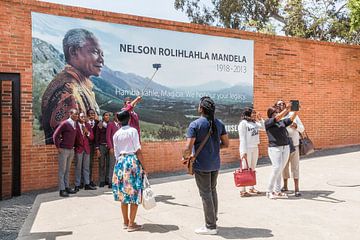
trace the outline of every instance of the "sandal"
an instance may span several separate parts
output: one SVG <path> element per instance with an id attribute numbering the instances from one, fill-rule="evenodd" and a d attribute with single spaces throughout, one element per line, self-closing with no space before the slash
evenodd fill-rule
<path id="1" fill-rule="evenodd" d="M 302 194 L 298 191 L 296 192 L 295 193 L 295 197 L 300 197 Z"/>
<path id="2" fill-rule="evenodd" d="M 275 198 L 288 198 L 288 195 L 286 193 L 280 192 L 275 192 L 274 194 Z"/>
<path id="3" fill-rule="evenodd" d="M 288 190 L 288 188 L 282 187 L 281 190 L 281 192 L 287 192 Z"/>
<path id="4" fill-rule="evenodd" d="M 252 195 L 250 193 L 246 192 L 240 192 L 240 197 L 249 197 Z"/>
<path id="5" fill-rule="evenodd" d="M 128 226 L 127 230 L 128 232 L 132 232 L 137 231 L 143 228 L 143 225 L 139 225 L 134 223 L 134 225 L 130 226 Z"/>
<path id="6" fill-rule="evenodd" d="M 128 224 L 123 223 L 123 228 L 124 230 L 128 228 Z"/>
<path id="7" fill-rule="evenodd" d="M 249 193 L 256 194 L 260 194 L 262 193 L 254 188 L 253 188 L 249 190 Z"/>

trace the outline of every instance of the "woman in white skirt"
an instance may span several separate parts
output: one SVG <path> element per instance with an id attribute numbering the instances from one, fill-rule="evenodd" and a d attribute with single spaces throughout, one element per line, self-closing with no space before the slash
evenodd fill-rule
<path id="1" fill-rule="evenodd" d="M 259 154 L 258 147 L 259 142 L 260 144 L 259 134 L 259 130 L 265 130 L 264 120 L 262 119 L 261 115 L 251 108 L 245 108 L 243 115 L 243 119 L 239 124 L 238 128 L 240 143 L 239 149 L 240 153 L 240 158 L 242 162 L 242 166 L 245 167 L 246 165 L 246 160 L 247 160 L 250 168 L 255 170 L 257 163 Z M 246 197 L 251 196 L 251 194 L 260 194 L 259 190 L 256 190 L 254 186 L 249 186 L 249 192 L 247 192 L 245 187 L 240 187 L 240 197 Z"/>

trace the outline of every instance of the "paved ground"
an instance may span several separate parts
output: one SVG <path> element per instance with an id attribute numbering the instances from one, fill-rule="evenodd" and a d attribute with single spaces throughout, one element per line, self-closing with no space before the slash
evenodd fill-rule
<path id="1" fill-rule="evenodd" d="M 302 239 L 313 240 L 324 239 L 328 240 L 337 239 L 360 239 L 360 151 L 356 151 L 325 156 L 317 156 L 301 161 L 301 184 L 303 196 L 299 198 L 294 197 L 292 193 L 288 199 L 269 200 L 264 195 L 247 198 L 240 198 L 238 189 L 234 187 L 232 169 L 221 171 L 218 182 L 219 207 L 218 236 L 200 236 L 195 234 L 193 230 L 203 224 L 203 217 L 201 201 L 193 177 L 180 176 L 152 179 L 152 186 L 157 196 L 157 208 L 147 211 L 140 207 L 138 213 L 137 222 L 145 225 L 142 231 L 129 233 L 121 229 L 122 223 L 119 203 L 114 202 L 110 191 L 106 187 L 96 191 L 81 191 L 74 196 L 64 199 L 58 197 L 58 192 L 43 193 L 37 196 L 34 205 L 19 234 L 19 240 L 32 239 L 139 239 L 143 240 L 182 239 L 289 239 L 293 240 Z M 270 166 L 264 166 L 257 169 L 258 185 L 258 190 L 264 190 L 271 170 Z M 293 187 L 292 182 L 289 187 Z"/>

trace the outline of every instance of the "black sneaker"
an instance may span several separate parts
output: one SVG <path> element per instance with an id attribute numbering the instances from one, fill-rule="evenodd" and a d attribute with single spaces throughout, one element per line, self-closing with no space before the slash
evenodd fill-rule
<path id="1" fill-rule="evenodd" d="M 87 190 L 96 190 L 97 188 L 92 186 L 89 184 L 87 185 L 85 185 L 84 189 Z"/>
<path id="2" fill-rule="evenodd" d="M 77 191 L 71 188 L 66 188 L 65 191 L 69 194 L 76 194 L 77 192 Z"/>
<path id="3" fill-rule="evenodd" d="M 83 187 L 79 186 L 75 186 L 74 191 L 79 192 L 79 190 Z"/>
<path id="4" fill-rule="evenodd" d="M 69 197 L 69 194 L 65 191 L 67 190 L 60 190 L 59 195 L 61 197 Z"/>
<path id="5" fill-rule="evenodd" d="M 108 186 L 109 189 L 112 188 L 112 184 L 111 182 Z"/>
<path id="6" fill-rule="evenodd" d="M 100 182 L 99 187 L 104 187 L 105 186 L 105 182 Z"/>
<path id="7" fill-rule="evenodd" d="M 97 186 L 92 180 L 89 185 L 93 187 L 96 187 Z"/>

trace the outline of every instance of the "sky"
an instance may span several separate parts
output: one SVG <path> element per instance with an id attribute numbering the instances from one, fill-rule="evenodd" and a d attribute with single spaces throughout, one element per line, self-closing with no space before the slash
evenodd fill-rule
<path id="1" fill-rule="evenodd" d="M 163 19 L 176 21 L 183 22 L 189 22 L 188 18 L 185 13 L 175 10 L 174 5 L 174 0 L 74 0 L 43 0 L 41 1 L 68 5 L 82 7 L 101 10 L 135 15 Z M 205 0 L 204 2 L 211 1 L 209 0 Z"/>

